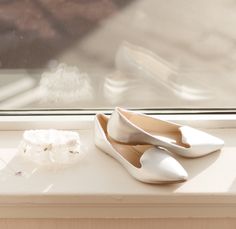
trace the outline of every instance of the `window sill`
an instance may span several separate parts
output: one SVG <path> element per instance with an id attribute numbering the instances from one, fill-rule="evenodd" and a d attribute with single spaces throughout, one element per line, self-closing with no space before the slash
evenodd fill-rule
<path id="1" fill-rule="evenodd" d="M 216 152 L 203 158 L 193 159 L 177 158 L 190 174 L 187 182 L 173 185 L 154 185 L 144 184 L 135 180 L 113 159 L 107 156 L 94 146 L 93 140 L 92 117 L 88 119 L 75 117 L 73 119 L 65 118 L 51 121 L 49 116 L 40 122 L 36 117 L 29 117 L 25 120 L 13 120 L 13 116 L 7 120 L 1 120 L 0 143 L 0 155 L 7 163 L 0 162 L 0 178 L 1 182 L 0 197 L 0 218 L 131 218 L 135 217 L 144 218 L 176 218 L 197 217 L 201 218 L 224 217 L 236 217 L 236 152 L 236 128 L 214 128 L 210 125 L 207 131 L 225 140 L 225 146 L 221 152 Z M 24 129 L 33 128 L 39 128 L 67 128 L 78 129 L 86 151 L 86 156 L 78 165 L 65 170 L 52 171 L 41 168 L 16 156 L 18 144 L 21 138 Z M 24 170 L 24 176 L 15 176 L 12 170 L 17 171 Z"/>

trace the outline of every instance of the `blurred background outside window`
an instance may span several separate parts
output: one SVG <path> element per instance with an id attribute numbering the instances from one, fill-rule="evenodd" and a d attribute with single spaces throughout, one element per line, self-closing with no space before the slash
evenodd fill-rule
<path id="1" fill-rule="evenodd" d="M 109 109 L 119 105 L 128 108 L 188 108 L 192 109 L 207 108 L 236 108 L 236 28 L 236 2 L 232 0 L 164 0 L 17 0 L 0 0 L 0 110 L 81 109 Z"/>

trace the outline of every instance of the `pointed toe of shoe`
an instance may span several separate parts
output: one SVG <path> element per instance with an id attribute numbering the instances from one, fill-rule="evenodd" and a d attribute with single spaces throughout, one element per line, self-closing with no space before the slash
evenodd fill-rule
<path id="1" fill-rule="evenodd" d="M 180 129 L 182 136 L 182 142 L 188 145 L 189 145 L 189 147 L 184 149 L 177 148 L 176 147 L 175 152 L 182 156 L 192 158 L 205 156 L 206 155 L 221 149 L 224 145 L 224 141 L 221 139 L 217 137 L 211 135 L 207 133 L 190 127 L 184 126 L 180 128 Z M 168 150 L 173 151 L 173 148 Z"/>
<path id="2" fill-rule="evenodd" d="M 214 144 L 215 149 L 217 150 L 221 149 L 224 145 L 224 141 L 222 139 L 216 138 L 216 140 Z"/>
<path id="3" fill-rule="evenodd" d="M 142 166 L 141 169 L 142 176 L 144 181 L 151 183 L 165 183 L 178 182 L 187 180 L 188 176 L 187 172 L 185 170 L 178 161 L 169 155 L 163 150 L 158 148 L 152 147 L 143 154 L 140 161 Z"/>
<path id="4" fill-rule="evenodd" d="M 159 169 L 162 170 L 163 178 L 164 179 L 171 182 L 171 181 L 175 182 L 179 181 L 183 181 L 187 180 L 188 176 L 187 172 L 186 171 L 179 162 L 175 159 L 169 156 L 168 155 L 161 163 L 161 165 Z"/>
<path id="5" fill-rule="evenodd" d="M 186 181 L 188 179 L 188 175 L 185 169 L 182 167 L 182 168 L 177 171 L 179 172 L 175 172 L 171 177 L 177 181 Z"/>
<path id="6" fill-rule="evenodd" d="M 214 137 L 214 139 L 210 144 L 209 142 L 209 146 L 207 150 L 209 153 L 214 152 L 221 149 L 224 145 L 224 141 L 216 137 Z"/>

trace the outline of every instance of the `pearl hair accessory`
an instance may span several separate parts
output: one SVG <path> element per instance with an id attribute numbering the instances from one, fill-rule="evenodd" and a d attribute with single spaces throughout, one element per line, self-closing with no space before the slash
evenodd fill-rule
<path id="1" fill-rule="evenodd" d="M 80 138 L 77 132 L 70 131 L 66 131 L 51 129 L 46 130 L 29 130 L 25 131 L 23 135 L 23 139 L 19 146 L 19 151 L 21 155 L 30 160 L 38 164 L 43 165 L 66 165 L 75 163 L 79 160 L 81 156 L 80 148 Z"/>

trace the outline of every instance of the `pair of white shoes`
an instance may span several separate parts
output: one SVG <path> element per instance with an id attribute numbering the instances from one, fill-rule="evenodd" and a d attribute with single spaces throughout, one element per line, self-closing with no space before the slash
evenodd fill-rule
<path id="1" fill-rule="evenodd" d="M 110 118 L 103 114 L 97 114 L 95 118 L 95 143 L 100 149 L 114 158 L 121 163 L 132 176 L 138 180 L 148 183 L 166 183 L 179 182 L 187 180 L 188 174 L 178 161 L 168 154 L 167 151 L 177 154 L 181 156 L 191 158 L 200 157 L 221 149 L 224 144 L 223 140 L 199 130 L 187 126 L 183 126 L 170 122 L 165 121 L 142 114 L 116 107 Z"/>

